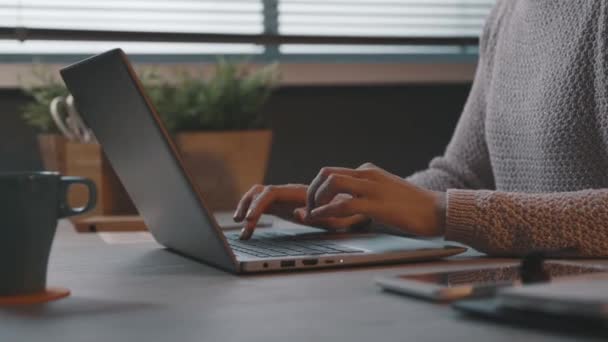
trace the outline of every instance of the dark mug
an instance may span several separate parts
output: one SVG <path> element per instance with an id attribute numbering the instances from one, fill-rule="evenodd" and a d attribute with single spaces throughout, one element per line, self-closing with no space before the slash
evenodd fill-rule
<path id="1" fill-rule="evenodd" d="M 96 203 L 96 188 L 94 183 L 89 179 L 78 177 L 65 177 L 53 172 L 31 172 L 27 173 L 0 173 L 0 296 L 8 296 L 34 294 L 45 291 L 48 259 L 57 224 L 58 219 L 84 213 L 94 208 Z M 71 208 L 67 200 L 69 188 L 75 184 L 82 184 L 88 188 L 89 197 L 86 206 L 79 208 Z"/>

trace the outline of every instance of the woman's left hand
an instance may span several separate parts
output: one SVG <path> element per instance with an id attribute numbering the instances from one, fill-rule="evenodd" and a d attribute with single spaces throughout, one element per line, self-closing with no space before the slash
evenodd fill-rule
<path id="1" fill-rule="evenodd" d="M 445 216 L 445 193 L 431 191 L 417 187 L 401 178 L 371 164 L 366 164 L 357 169 L 330 167 L 323 168 L 309 186 L 307 193 L 307 215 L 314 219 L 326 217 L 346 217 L 359 214 L 369 217 L 376 222 L 401 229 L 405 232 L 421 236 L 436 236 L 443 235 Z M 351 196 L 342 196 L 343 200 L 333 200 L 339 194 L 347 194 Z"/>

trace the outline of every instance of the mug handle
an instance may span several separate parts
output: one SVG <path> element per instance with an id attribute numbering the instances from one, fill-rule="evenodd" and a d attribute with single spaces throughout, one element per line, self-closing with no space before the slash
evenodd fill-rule
<path id="1" fill-rule="evenodd" d="M 58 96 L 53 99 L 50 104 L 50 108 L 51 117 L 55 124 L 62 134 L 70 140 L 76 140 L 76 136 L 72 132 L 66 124 L 65 120 L 60 112 L 60 107 L 62 106 L 65 108 L 66 105 L 65 100 L 62 96 Z"/>
<path id="2" fill-rule="evenodd" d="M 64 176 L 61 177 L 60 190 L 61 196 L 60 194 L 59 215 L 61 217 L 67 217 L 85 213 L 91 210 L 96 206 L 97 200 L 97 191 L 95 183 L 89 179 L 81 177 Z M 70 186 L 76 184 L 84 184 L 88 189 L 89 198 L 86 205 L 84 207 L 76 208 L 72 208 L 68 203 L 68 193 Z"/>

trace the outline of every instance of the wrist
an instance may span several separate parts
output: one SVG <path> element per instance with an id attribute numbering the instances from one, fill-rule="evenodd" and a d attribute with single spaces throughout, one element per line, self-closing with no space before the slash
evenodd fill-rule
<path id="1" fill-rule="evenodd" d="M 437 234 L 443 236 L 445 233 L 446 218 L 447 208 L 447 196 L 446 192 L 434 191 L 435 203 L 436 226 L 436 230 Z"/>
<path id="2" fill-rule="evenodd" d="M 445 192 L 432 191 L 424 189 L 426 190 L 422 190 L 422 195 L 418 203 L 417 210 L 413 211 L 411 216 L 409 216 L 411 221 L 406 226 L 408 231 L 417 235 L 430 237 L 437 236 L 443 236 L 445 232 L 446 212 L 447 201 Z"/>

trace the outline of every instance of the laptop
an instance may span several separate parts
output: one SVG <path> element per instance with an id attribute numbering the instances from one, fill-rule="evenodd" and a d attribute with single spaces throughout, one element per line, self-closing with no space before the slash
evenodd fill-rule
<path id="1" fill-rule="evenodd" d="M 336 267 L 367 264 L 382 264 L 436 259 L 462 253 L 466 248 L 386 234 L 366 232 L 356 233 L 330 233 L 316 228 L 297 225 L 283 230 L 276 222 L 273 227 L 257 229 L 251 240 L 239 241 L 237 232 L 223 231 L 206 205 L 204 196 L 194 184 L 171 138 L 156 112 L 126 55 L 121 49 L 114 49 L 61 69 L 61 75 L 74 98 L 78 109 L 85 122 L 95 134 L 105 153 L 151 233 L 157 242 L 174 252 L 230 272 L 243 273 Z"/>

